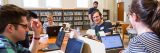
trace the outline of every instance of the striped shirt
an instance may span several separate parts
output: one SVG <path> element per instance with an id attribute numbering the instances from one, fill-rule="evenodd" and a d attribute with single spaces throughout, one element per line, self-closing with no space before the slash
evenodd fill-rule
<path id="1" fill-rule="evenodd" d="M 138 53 L 136 52 L 141 53 L 160 53 L 160 39 L 155 33 L 151 32 L 147 32 L 145 33 L 144 33 L 135 37 L 131 39 L 129 43 L 128 48 L 125 48 L 127 49 L 122 52 L 123 53 Z"/>

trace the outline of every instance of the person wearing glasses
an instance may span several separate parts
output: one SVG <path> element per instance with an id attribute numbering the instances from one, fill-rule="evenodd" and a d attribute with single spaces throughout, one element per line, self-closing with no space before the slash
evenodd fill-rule
<path id="1" fill-rule="evenodd" d="M 28 32 L 26 34 L 25 40 L 17 42 L 17 44 L 21 44 L 23 47 L 25 47 L 25 48 L 29 48 L 29 45 L 30 45 L 30 41 L 29 41 L 29 33 Z M 28 22 L 31 23 L 31 20 L 36 19 L 38 18 L 37 15 L 33 12 L 32 11 L 28 11 L 28 13 L 29 15 L 27 17 Z M 30 31 L 31 29 L 29 29 Z M 30 28 L 32 28 L 30 27 Z M 30 25 L 30 24 L 29 24 Z"/>
<path id="2" fill-rule="evenodd" d="M 129 8 L 129 12 L 128 14 L 130 22 L 133 27 L 137 32 L 137 36 L 133 37 L 130 41 L 128 47 L 123 51 L 120 52 L 125 53 L 159 53 L 160 51 L 160 8 L 159 4 L 157 0 L 132 0 L 132 2 Z"/>
<path id="3" fill-rule="evenodd" d="M 30 46 L 29 49 L 25 48 L 18 44 L 15 44 L 19 41 L 25 40 L 26 32 L 30 31 L 29 30 L 29 25 L 26 17 L 27 17 L 28 12 L 25 10 L 15 5 L 11 4 L 7 4 L 5 5 L 0 7 L 0 53 L 37 53 L 39 43 L 40 35 L 39 37 L 40 33 L 39 31 L 40 27 L 40 23 L 36 21 L 33 21 L 32 19 L 31 26 L 31 27 L 34 32 L 32 41 Z"/>
<path id="4" fill-rule="evenodd" d="M 106 34 L 104 35 L 111 35 L 111 32 L 112 30 L 108 28 L 112 28 L 110 27 L 113 25 L 108 22 L 104 22 L 104 20 L 103 20 L 101 12 L 99 10 L 95 10 L 94 13 L 93 11 L 91 15 L 92 19 L 92 20 L 96 25 L 94 29 L 95 29 L 95 33 L 97 37 L 100 35 L 99 32 L 102 31 Z M 99 37 L 98 39 L 100 39 Z"/>

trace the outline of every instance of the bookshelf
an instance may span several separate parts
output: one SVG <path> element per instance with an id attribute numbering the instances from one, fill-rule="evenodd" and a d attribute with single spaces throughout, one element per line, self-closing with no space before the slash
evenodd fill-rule
<path id="1" fill-rule="evenodd" d="M 79 27 L 81 29 L 89 29 L 90 27 L 90 21 L 88 17 L 88 9 L 54 9 L 50 8 L 52 9 L 43 8 L 39 8 L 35 9 L 36 8 L 32 9 L 31 8 L 27 9 L 26 7 L 26 10 L 31 10 L 33 12 L 37 14 L 40 19 L 40 20 L 42 23 L 47 21 L 47 15 L 51 14 L 52 16 L 53 14 L 54 23 L 60 25 L 60 23 L 65 23 L 63 22 L 70 23 L 71 24 L 71 28 L 77 29 L 75 28 Z M 103 10 L 103 16 L 105 20 L 109 19 L 109 10 Z"/>
<path id="2" fill-rule="evenodd" d="M 103 12 L 103 16 L 104 20 L 109 20 L 109 10 L 105 10 L 104 8 Z"/>

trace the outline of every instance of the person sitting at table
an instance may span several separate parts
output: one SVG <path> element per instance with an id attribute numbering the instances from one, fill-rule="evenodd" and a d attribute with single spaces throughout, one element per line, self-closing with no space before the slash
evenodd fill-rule
<path id="1" fill-rule="evenodd" d="M 19 44 L 15 44 L 19 41 L 25 40 L 26 34 L 26 32 L 30 31 L 29 30 L 29 26 L 27 18 L 26 18 L 28 13 L 27 11 L 15 5 L 11 4 L 8 4 L 1 6 L 0 15 L 0 53 L 37 53 L 38 49 L 37 51 L 39 45 L 40 33 L 39 31 L 40 27 L 40 23 L 36 21 L 34 21 L 32 20 L 30 28 L 31 27 L 33 31 L 34 32 L 32 41 L 30 46 L 29 49 L 23 47 Z"/>
<path id="2" fill-rule="evenodd" d="M 120 52 L 125 53 L 159 53 L 160 51 L 160 8 L 158 0 L 132 0 L 131 4 L 129 8 L 128 17 L 129 15 L 129 20 L 131 23 L 133 27 L 137 32 L 137 36 L 133 37 L 130 41 L 127 48 L 123 51 Z"/>
<path id="3" fill-rule="evenodd" d="M 43 32 L 46 33 L 46 31 L 47 27 L 54 26 L 55 26 L 57 25 L 53 22 L 54 18 L 53 20 L 53 15 L 48 15 L 47 18 L 47 22 L 44 22 L 43 25 Z"/>
<path id="4" fill-rule="evenodd" d="M 98 10 L 94 11 L 91 15 L 92 19 L 92 21 L 96 24 L 95 29 L 96 36 L 99 36 L 99 32 L 102 31 L 104 31 L 105 35 L 111 35 L 111 31 L 113 30 L 110 29 L 111 27 L 113 25 L 108 22 L 104 22 L 104 20 L 103 20 L 101 12 Z"/>
<path id="5" fill-rule="evenodd" d="M 21 44 L 23 47 L 28 48 L 29 48 L 29 43 L 30 45 L 29 41 L 30 43 L 29 39 L 29 35 L 27 31 L 25 40 L 17 42 L 17 44 Z M 38 18 L 36 14 L 34 12 L 30 11 L 28 11 L 29 16 L 28 14 L 27 18 L 28 22 L 29 22 L 29 27 L 31 22 L 32 19 L 37 19 Z M 31 27 L 28 28 L 30 29 L 28 30 L 31 30 Z"/>

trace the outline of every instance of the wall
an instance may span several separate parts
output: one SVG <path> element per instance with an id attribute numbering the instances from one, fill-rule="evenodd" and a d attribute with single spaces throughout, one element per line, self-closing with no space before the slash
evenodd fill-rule
<path id="1" fill-rule="evenodd" d="M 127 16 L 128 11 L 129 7 L 129 6 L 131 3 L 131 1 L 129 0 L 124 0 L 124 21 L 125 23 L 129 23 L 129 20 Z"/>
<path id="2" fill-rule="evenodd" d="M 74 0 L 62 0 L 62 8 L 76 8 L 76 4 L 77 6 L 76 2 L 78 1 Z"/>
<path id="3" fill-rule="evenodd" d="M 116 4 L 116 0 L 95 0 L 99 2 L 99 5 L 98 10 L 99 8 L 101 12 L 103 12 L 103 8 L 106 9 L 110 10 L 110 20 L 112 21 L 116 21 L 117 19 L 117 11 L 116 7 L 117 9 Z M 62 1 L 61 5 L 62 3 L 62 8 L 76 8 L 76 0 L 60 0 Z M 9 0 L 5 3 L 14 4 L 18 6 L 23 7 L 23 0 Z M 39 6 L 41 7 L 45 7 L 45 0 L 40 0 L 39 3 L 40 3 Z M 96 1 L 94 0 L 89 0 L 89 4 L 88 8 L 92 7 L 93 3 L 93 1 Z"/>

